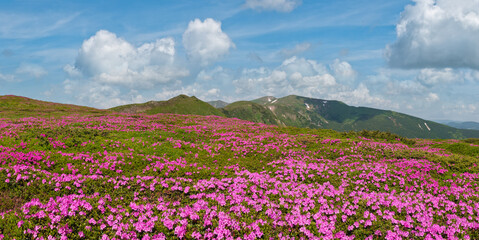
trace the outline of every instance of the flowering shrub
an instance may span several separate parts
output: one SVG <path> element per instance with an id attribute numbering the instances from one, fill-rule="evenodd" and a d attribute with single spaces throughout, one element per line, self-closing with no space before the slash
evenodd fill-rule
<path id="1" fill-rule="evenodd" d="M 479 239 L 479 175 L 477 145 L 469 143 L 396 140 L 388 135 L 387 141 L 357 136 L 350 138 L 328 131 L 282 128 L 226 118 L 160 114 L 151 116 L 141 115 L 70 116 L 59 118 L 26 118 L 14 120 L 0 119 L 0 238 L 11 239 L 200 239 L 379 239 Z M 461 155 L 457 146 L 467 149 L 467 154 Z"/>

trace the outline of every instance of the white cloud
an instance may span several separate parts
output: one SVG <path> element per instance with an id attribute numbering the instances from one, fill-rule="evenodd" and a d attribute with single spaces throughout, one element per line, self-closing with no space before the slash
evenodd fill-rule
<path id="1" fill-rule="evenodd" d="M 124 93 L 120 87 L 114 86 L 97 82 L 90 81 L 85 83 L 77 80 L 73 80 L 67 79 L 62 83 L 63 87 L 65 93 L 73 96 L 79 103 L 86 105 L 104 109 L 126 104 L 135 103 L 139 103 L 147 101 L 137 90 L 132 89 L 128 92 Z"/>
<path id="2" fill-rule="evenodd" d="M 351 83 L 354 82 L 357 76 L 357 73 L 348 62 L 344 61 L 340 61 L 339 59 L 335 59 L 333 63 L 329 65 L 332 71 L 333 71 L 334 75 L 338 80 Z"/>
<path id="3" fill-rule="evenodd" d="M 48 73 L 43 67 L 33 64 L 22 64 L 16 69 L 16 73 L 19 74 L 25 74 L 31 76 L 31 77 L 40 78 L 48 74 Z"/>
<path id="4" fill-rule="evenodd" d="M 68 65 L 65 65 L 63 69 L 65 73 L 66 72 L 69 76 L 76 78 L 82 77 L 82 74 L 80 70 L 71 65 L 67 64 Z"/>
<path id="5" fill-rule="evenodd" d="M 298 55 L 304 52 L 309 50 L 311 48 L 311 44 L 306 42 L 306 43 L 297 44 L 294 48 L 290 49 L 283 49 L 280 51 L 280 55 L 285 58 L 290 58 L 290 57 Z"/>
<path id="6" fill-rule="evenodd" d="M 240 77 L 233 81 L 236 90 L 236 94 L 241 95 L 245 98 L 255 98 L 267 95 L 271 95 L 279 97 L 292 94 L 315 98 L 339 100 L 344 101 L 349 104 L 358 105 L 381 106 L 381 107 L 394 105 L 391 102 L 380 96 L 376 96 L 372 94 L 366 85 L 362 83 L 356 87 L 351 85 L 350 82 L 338 82 L 335 76 L 346 71 L 339 66 L 350 66 L 350 63 L 336 61 L 332 65 L 340 65 L 329 69 L 316 61 L 303 58 L 292 57 L 283 61 L 281 65 L 272 70 L 266 68 L 248 69 L 243 70 Z M 349 72 L 355 72 L 351 67 Z M 333 68 L 337 71 L 335 74 Z"/>
<path id="7" fill-rule="evenodd" d="M 302 58 L 293 57 L 283 61 L 281 65 L 272 70 L 264 68 L 252 69 L 245 69 L 239 78 L 233 81 L 236 88 L 236 93 L 246 95 L 249 97 L 257 97 L 265 95 L 272 95 L 277 96 L 293 94 L 304 94 L 309 96 L 321 93 L 332 86 L 336 85 L 336 81 L 334 77 L 328 73 L 327 69 L 322 65 L 313 60 L 309 60 Z"/>
<path id="8" fill-rule="evenodd" d="M 402 96 L 402 97 L 416 95 L 416 96 L 423 95 L 427 90 L 428 89 L 419 82 L 412 80 L 405 80 L 401 81 L 390 79 L 387 83 L 385 92 L 389 95 Z"/>
<path id="9" fill-rule="evenodd" d="M 476 104 L 469 104 L 464 102 L 458 101 L 457 102 L 449 103 L 444 103 L 441 108 L 440 112 L 444 114 L 444 116 L 447 116 L 447 120 L 454 120 L 463 121 L 467 119 L 474 121 L 478 121 L 477 120 L 479 116 L 479 104 L 475 103 Z M 444 117 L 441 119 L 445 119 Z"/>
<path id="10" fill-rule="evenodd" d="M 391 66 L 403 68 L 448 68 L 463 67 L 479 69 L 479 1 L 475 0 L 415 0 L 415 5 L 408 5 L 402 13 L 401 18 L 396 27 L 397 37 L 397 41 L 393 44 L 386 47 L 386 56 Z"/>
<path id="11" fill-rule="evenodd" d="M 220 66 L 218 66 L 211 70 L 203 70 L 199 72 L 197 76 L 197 80 L 203 82 L 213 82 L 217 84 L 223 79 L 226 80 L 231 80 L 229 71 Z"/>
<path id="12" fill-rule="evenodd" d="M 164 38 L 148 43 L 143 44 L 138 47 L 106 30 L 100 30 L 95 35 L 84 41 L 78 52 L 74 66 L 67 65 L 62 69 L 70 76 L 63 83 L 64 92 L 76 98 L 81 104 L 103 108 L 107 108 L 123 104 L 141 102 L 145 99 L 142 94 L 150 92 L 158 86 L 163 87 L 178 85 L 184 77 L 189 76 L 189 70 L 183 67 L 178 63 L 175 46 L 175 41 L 171 38 Z M 140 94 L 137 90 L 141 90 Z"/>
<path id="13" fill-rule="evenodd" d="M 427 97 L 426 96 L 426 101 L 429 102 L 436 102 L 440 100 L 439 96 L 437 95 L 439 94 L 433 93 L 429 93 Z"/>
<path id="14" fill-rule="evenodd" d="M 271 11 L 286 12 L 290 12 L 300 5 L 301 5 L 302 1 L 300 0 L 246 0 L 245 7 L 261 11 L 262 10 Z"/>
<path id="15" fill-rule="evenodd" d="M 330 72 L 327 69 L 324 65 L 317 62 L 316 61 L 303 58 L 299 58 L 295 56 L 294 57 L 284 60 L 279 68 L 285 71 L 289 74 L 291 74 L 295 72 L 299 72 L 305 76 L 309 76 L 319 74 L 325 74 Z"/>
<path id="16" fill-rule="evenodd" d="M 213 63 L 228 54 L 230 49 L 236 47 L 227 34 L 224 33 L 221 28 L 221 22 L 208 18 L 203 21 L 197 19 L 190 21 L 187 29 L 183 34 L 183 44 L 189 57 L 192 61 L 199 62 L 203 67 Z"/>
<path id="17" fill-rule="evenodd" d="M 125 40 L 106 30 L 100 30 L 94 36 L 83 42 L 75 62 L 75 67 L 65 66 L 64 70 L 69 74 L 78 76 L 80 72 L 85 76 L 96 82 L 108 84 L 118 84 L 133 87 L 148 88 L 156 84 L 163 84 L 171 82 L 189 75 L 189 71 L 175 64 L 175 41 L 171 38 L 163 38 L 151 43 L 146 43 L 137 48 Z"/>
<path id="18" fill-rule="evenodd" d="M 65 79 L 67 80 L 63 81 L 62 86 L 63 84 L 64 93 L 68 94 L 72 94 L 74 89 L 75 90 L 78 86 L 78 83 L 75 81 L 69 80 L 71 79 Z"/>
<path id="19" fill-rule="evenodd" d="M 80 99 L 85 99 L 90 103 L 101 108 L 109 108 L 121 105 L 132 103 L 139 103 L 145 101 L 143 96 L 136 91 L 132 89 L 128 94 L 124 95 L 119 89 L 108 85 L 95 84 L 95 86 L 91 86 L 88 91 L 80 95 Z"/>
<path id="20" fill-rule="evenodd" d="M 391 104 L 389 101 L 379 96 L 372 96 L 369 89 L 364 83 L 360 83 L 357 88 L 352 90 L 348 89 L 344 91 L 333 92 L 328 95 L 330 99 L 339 100 L 347 103 L 351 105 L 359 106 L 366 105 L 383 106 L 387 106 Z"/>
<path id="21" fill-rule="evenodd" d="M 464 76 L 462 76 L 463 74 L 457 72 L 450 68 L 440 69 L 434 69 L 426 68 L 421 70 L 417 77 L 417 80 L 423 84 L 427 86 L 434 86 L 439 84 L 443 84 L 463 82 Z"/>
<path id="22" fill-rule="evenodd" d="M 173 97 L 177 96 L 181 94 L 185 94 L 191 96 L 195 96 L 200 99 L 205 101 L 216 100 L 220 97 L 221 91 L 220 89 L 216 88 L 205 88 L 199 84 L 195 83 L 194 84 L 175 89 L 171 89 L 165 88 L 160 92 L 159 92 L 155 95 L 155 99 L 160 100 L 167 100 Z"/>
<path id="23" fill-rule="evenodd" d="M 473 71 L 469 71 L 464 74 L 465 79 L 472 82 L 479 82 L 479 71 L 471 70 Z"/>

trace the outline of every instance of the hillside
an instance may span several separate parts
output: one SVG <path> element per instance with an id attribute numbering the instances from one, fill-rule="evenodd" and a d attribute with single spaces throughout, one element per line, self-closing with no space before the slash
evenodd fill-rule
<path id="1" fill-rule="evenodd" d="M 281 123 L 272 112 L 268 109 L 259 104 L 253 102 L 245 101 L 240 101 L 228 105 L 222 109 L 224 113 L 227 117 L 240 119 L 255 122 L 265 123 L 266 124 L 281 125 Z"/>
<path id="2" fill-rule="evenodd" d="M 458 129 L 445 125 L 392 111 L 382 110 L 364 107 L 357 107 L 349 106 L 339 101 L 334 101 L 302 97 L 293 95 L 282 98 L 265 97 L 251 101 L 262 105 L 270 110 L 274 114 L 278 121 L 287 126 L 333 129 L 339 131 L 349 131 L 374 130 L 385 131 L 397 134 L 401 136 L 413 138 L 464 138 L 479 137 L 479 131 Z"/>
<path id="3" fill-rule="evenodd" d="M 297 239 L 479 239 L 479 195 L 477 184 L 479 169 L 479 140 L 411 140 L 381 133 L 375 134 L 341 133 L 330 130 L 272 126 L 224 117 L 168 114 L 149 115 L 143 114 L 105 114 L 101 116 L 73 116 L 66 118 L 45 118 L 39 116 L 22 120 L 0 119 L 0 238 L 11 239 L 283 239 L 287 237 Z"/>
<path id="4" fill-rule="evenodd" d="M 180 95 L 165 101 L 150 101 L 146 103 L 138 104 L 132 104 L 119 106 L 109 109 L 115 112 L 128 113 L 144 113 L 148 114 L 167 113 L 199 115 L 207 116 L 208 115 L 225 116 L 222 111 L 219 110 L 207 103 L 200 100 L 194 96 L 190 97 L 185 95 Z"/>
<path id="5" fill-rule="evenodd" d="M 85 115 L 86 114 L 92 114 L 105 113 L 108 111 L 88 107 L 80 106 L 69 104 L 63 104 L 37 100 L 25 97 L 10 95 L 6 95 L 4 96 L 0 96 L 0 118 L 17 118 L 37 116 L 46 117 L 52 117 L 68 115 L 75 114 Z"/>
<path id="6" fill-rule="evenodd" d="M 263 97 L 252 101 L 241 101 L 230 104 L 222 108 L 213 107 L 222 105 L 226 102 L 218 101 L 207 103 L 193 97 L 181 95 L 166 101 L 152 101 L 141 104 L 133 104 L 116 107 L 111 109 L 116 112 L 153 114 L 160 113 L 171 113 L 201 115 L 210 115 L 223 116 L 267 124 L 283 126 L 330 129 L 338 131 L 353 131 L 370 130 L 387 131 L 404 137 L 415 138 L 450 139 L 479 138 L 479 131 L 459 129 L 397 112 L 364 107 L 352 107 L 342 102 L 310 98 L 291 95 L 283 98 L 277 98 L 270 96 Z"/>
<path id="7" fill-rule="evenodd" d="M 284 126 L 331 129 L 339 131 L 351 131 L 372 130 L 387 131 L 404 137 L 415 138 L 450 139 L 479 138 L 479 130 L 458 129 L 434 122 L 395 112 L 364 107 L 353 107 L 338 101 L 334 101 L 302 97 L 293 95 L 281 98 L 277 98 L 269 96 L 250 101 L 241 101 L 230 104 L 222 108 L 216 108 L 209 103 L 204 102 L 193 96 L 180 95 L 167 101 L 152 101 L 140 104 L 132 104 L 115 107 L 109 110 L 101 110 L 87 107 L 41 101 L 23 97 L 13 96 L 0 96 L 0 118 L 15 118 L 35 116 L 55 117 L 76 114 L 84 115 L 95 114 L 104 114 L 110 111 L 124 113 L 144 113 L 148 114 L 167 113 L 172 113 L 190 115 L 208 115 L 223 116 L 267 124 Z M 226 104 L 221 101 L 214 101 L 218 104 Z"/>

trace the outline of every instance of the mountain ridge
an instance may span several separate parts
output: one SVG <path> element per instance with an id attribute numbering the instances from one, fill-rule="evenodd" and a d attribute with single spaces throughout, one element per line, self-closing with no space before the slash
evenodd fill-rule
<path id="1" fill-rule="evenodd" d="M 209 104 L 199 99 L 194 96 L 190 97 L 182 94 L 172 98 L 166 101 L 151 101 L 144 103 L 133 104 L 123 105 L 111 108 L 109 109 L 115 112 L 128 113 L 144 113 L 148 114 L 167 113 L 200 115 L 213 115 L 225 117 L 225 115 L 222 111 L 217 109 Z"/>
<path id="2" fill-rule="evenodd" d="M 206 111 L 209 114 L 234 118 L 255 122 L 285 126 L 330 129 L 343 132 L 364 130 L 389 132 L 400 136 L 412 138 L 454 138 L 458 139 L 465 138 L 479 138 L 479 131 L 471 130 L 458 129 L 442 124 L 401 113 L 388 110 L 384 110 L 367 107 L 360 107 L 350 106 L 341 101 L 318 99 L 292 95 L 279 98 L 272 96 L 267 96 L 248 101 L 239 101 L 231 103 L 223 107 L 219 107 L 216 103 L 226 103 L 220 100 L 207 103 L 211 108 L 215 108 L 222 113 Z M 193 112 L 183 112 L 183 114 L 198 114 Z M 198 100 L 196 101 L 202 101 L 194 97 L 190 97 Z M 178 112 L 168 111 L 172 113 Z M 184 97 L 181 99 L 188 99 Z M 162 112 L 169 112 L 165 110 Z"/>
<path id="3" fill-rule="evenodd" d="M 32 112 L 36 112 L 36 115 L 52 117 L 73 114 L 99 114 L 108 112 L 108 110 L 100 109 L 89 107 L 71 104 L 67 104 L 44 101 L 21 96 L 11 95 L 0 95 L 0 118 L 4 117 L 15 118 L 28 117 L 32 116 Z"/>
<path id="4" fill-rule="evenodd" d="M 469 121 L 463 121 L 465 122 L 457 121 L 444 120 L 440 121 L 435 121 L 449 126 L 460 129 L 464 129 L 479 130 L 479 122 Z"/>
<path id="5" fill-rule="evenodd" d="M 318 129 L 330 129 L 343 132 L 367 130 L 389 132 L 404 137 L 412 138 L 449 139 L 479 138 L 479 130 L 459 129 L 442 124 L 397 112 L 366 107 L 349 106 L 341 101 L 318 99 L 292 95 L 280 98 L 267 96 L 249 101 L 240 101 L 229 104 L 221 108 L 216 108 L 209 103 L 203 101 L 193 96 L 180 95 L 165 101 L 151 101 L 144 103 L 123 105 L 107 109 L 99 109 L 69 104 L 64 104 L 42 101 L 18 96 L 9 95 L 0 97 L 0 118 L 6 117 L 17 118 L 33 116 L 34 113 L 46 116 L 62 116 L 72 114 L 101 114 L 114 112 L 135 114 L 140 113 L 148 114 L 167 113 L 190 115 L 214 115 L 223 117 L 236 118 L 260 123 L 284 126 Z"/>

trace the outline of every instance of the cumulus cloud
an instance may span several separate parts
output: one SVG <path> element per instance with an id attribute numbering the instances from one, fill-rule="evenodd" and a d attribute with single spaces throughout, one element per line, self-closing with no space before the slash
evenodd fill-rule
<path id="1" fill-rule="evenodd" d="M 195 96 L 200 99 L 206 101 L 215 100 L 219 98 L 221 93 L 220 89 L 216 88 L 206 88 L 199 84 L 195 83 L 190 85 L 181 87 L 182 88 L 172 89 L 165 88 L 160 92 L 159 92 L 155 95 L 155 99 L 162 100 L 166 100 L 179 95 L 181 94 L 185 94 L 191 96 Z"/>
<path id="2" fill-rule="evenodd" d="M 196 78 L 197 82 L 200 82 L 204 84 L 209 83 L 217 85 L 219 85 L 223 83 L 229 83 L 233 80 L 232 78 L 233 72 L 228 69 L 226 69 L 220 66 L 218 66 L 213 69 L 207 69 L 201 70 L 198 74 Z"/>
<path id="3" fill-rule="evenodd" d="M 283 61 L 281 65 L 271 70 L 267 68 L 244 69 L 239 78 L 233 81 L 236 90 L 236 94 L 242 95 L 248 98 L 254 98 L 267 95 L 280 96 L 293 94 L 310 97 L 326 99 L 331 99 L 344 101 L 349 104 L 358 105 L 388 106 L 392 103 L 379 96 L 375 96 L 371 93 L 366 84 L 362 83 L 356 87 L 347 81 L 339 82 L 335 75 L 342 77 L 355 75 L 355 71 L 348 62 L 335 61 L 328 67 L 313 60 L 303 58 L 293 57 Z"/>
<path id="4" fill-rule="evenodd" d="M 124 93 L 120 87 L 114 86 L 102 83 L 90 81 L 85 83 L 78 80 L 67 79 L 62 83 L 65 94 L 72 94 L 80 104 L 91 106 L 104 109 L 126 104 L 135 103 L 139 103 L 147 101 L 137 90 L 132 89 Z"/>
<path id="5" fill-rule="evenodd" d="M 74 65 L 66 65 L 63 69 L 68 76 L 63 85 L 64 92 L 76 98 L 78 102 L 86 105 L 104 108 L 125 104 L 140 102 L 146 98 L 136 90 L 144 94 L 153 89 L 177 85 L 189 75 L 189 70 L 181 65 L 176 55 L 175 41 L 171 38 L 164 38 L 151 42 L 136 46 L 111 32 L 104 30 L 100 30 L 95 35 L 84 41 L 79 50 Z"/>
<path id="6" fill-rule="evenodd" d="M 23 74 L 28 75 L 35 78 L 40 78 L 48 74 L 48 73 L 45 69 L 40 66 L 33 64 L 22 64 L 16 69 L 16 73 L 19 74 Z"/>
<path id="7" fill-rule="evenodd" d="M 389 95 L 404 96 L 423 95 L 427 90 L 427 88 L 419 82 L 418 81 L 410 80 L 405 80 L 401 81 L 395 80 L 390 80 L 387 84 L 386 90 L 385 92 Z"/>
<path id="8" fill-rule="evenodd" d="M 138 47 L 133 46 L 132 44 L 110 32 L 105 30 L 100 30 L 95 35 L 84 41 L 79 51 L 76 59 L 75 66 L 67 66 L 63 69 L 72 76 L 77 76 L 82 75 L 96 82 L 107 84 L 118 84 L 133 87 L 148 88 L 156 84 L 172 82 L 178 79 L 189 75 L 189 71 L 175 64 L 175 41 L 171 38 L 163 38 L 151 43 L 146 43 Z"/>
<path id="9" fill-rule="evenodd" d="M 355 106 L 363 105 L 368 104 L 366 105 L 385 106 L 391 103 L 383 98 L 378 96 L 372 96 L 369 89 L 364 83 L 360 83 L 358 87 L 354 89 L 342 91 L 333 92 L 328 95 L 329 99 L 339 100 Z"/>
<path id="10" fill-rule="evenodd" d="M 65 65 L 63 69 L 68 75 L 72 77 L 77 78 L 81 77 L 82 75 L 81 71 L 77 68 L 76 68 L 73 66 L 68 64 L 66 65 Z"/>
<path id="11" fill-rule="evenodd" d="M 408 5 L 402 13 L 400 20 L 396 27 L 397 37 L 396 42 L 391 45 L 387 46 L 385 54 L 391 66 L 402 68 L 452 68 L 461 67 L 479 69 L 479 1 L 475 0 L 415 0 L 415 5 Z"/>
<path id="12" fill-rule="evenodd" d="M 431 69 L 427 68 L 421 70 L 417 77 L 417 80 L 426 86 L 434 86 L 439 84 L 443 84 L 463 82 L 464 76 L 462 76 L 463 74 L 457 72 L 450 68 L 440 69 Z"/>
<path id="13" fill-rule="evenodd" d="M 344 61 L 340 61 L 339 59 L 335 59 L 333 63 L 329 65 L 332 71 L 333 71 L 334 75 L 338 80 L 346 82 L 354 82 L 357 76 L 357 73 L 348 62 Z"/>
<path id="14" fill-rule="evenodd" d="M 268 11 L 289 12 L 290 12 L 300 5 L 301 5 L 302 1 L 300 0 L 246 0 L 245 6 L 252 9 L 261 11 L 263 10 Z"/>
<path id="15" fill-rule="evenodd" d="M 303 74 L 305 76 L 310 76 L 318 74 L 324 74 L 329 73 L 328 69 L 322 64 L 317 62 L 318 61 L 303 58 L 293 57 L 283 61 L 281 65 L 277 68 L 284 70 L 289 74 L 291 74 L 295 72 L 299 72 Z"/>
<path id="16" fill-rule="evenodd" d="M 197 19 L 190 21 L 186 30 L 183 34 L 183 44 L 186 51 L 191 60 L 198 62 L 201 66 L 206 66 L 213 63 L 228 54 L 230 49 L 236 47 L 227 34 L 222 31 L 221 26 L 221 22 L 208 18 L 203 21 Z"/>
<path id="17" fill-rule="evenodd" d="M 309 96 L 319 94 L 336 85 L 336 81 L 334 77 L 328 73 L 327 69 L 322 65 L 313 60 L 309 60 L 302 58 L 293 57 L 283 61 L 281 65 L 272 70 L 264 68 L 250 69 L 244 69 L 239 79 L 232 81 L 236 88 L 236 93 L 257 97 L 264 95 L 274 95 L 276 96 L 292 94 L 301 94 Z"/>

